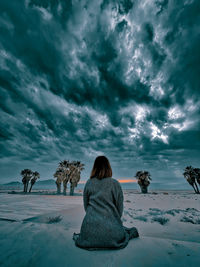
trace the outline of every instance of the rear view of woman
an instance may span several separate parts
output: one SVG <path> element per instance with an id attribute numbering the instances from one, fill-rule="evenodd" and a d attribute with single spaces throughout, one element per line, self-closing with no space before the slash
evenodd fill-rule
<path id="1" fill-rule="evenodd" d="M 98 156 L 95 160 L 90 179 L 86 183 L 84 189 L 83 196 L 84 208 L 86 213 L 81 226 L 80 234 L 74 234 L 73 238 L 75 242 L 76 246 L 90 250 L 107 249 L 117 249 L 124 248 L 132 238 L 139 236 L 137 229 L 135 227 L 129 228 L 123 226 L 121 219 L 123 211 L 123 192 L 120 183 L 116 180 L 112 178 L 112 170 L 108 159 L 104 156 Z"/>

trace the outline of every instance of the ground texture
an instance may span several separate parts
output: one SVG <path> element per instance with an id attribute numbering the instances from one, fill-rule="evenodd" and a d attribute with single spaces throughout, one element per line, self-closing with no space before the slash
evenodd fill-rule
<path id="1" fill-rule="evenodd" d="M 200 266 L 200 195 L 196 195 L 190 191 L 156 191 L 149 194 L 141 194 L 134 190 L 124 190 L 124 211 L 122 220 L 125 226 L 129 227 L 133 226 L 137 227 L 140 235 L 139 238 L 131 240 L 125 249 L 114 251 L 88 251 L 75 247 L 72 237 L 74 232 L 78 233 L 85 213 L 84 212 L 82 200 L 82 191 L 78 190 L 74 196 L 58 196 L 51 192 L 39 193 L 36 192 L 30 195 L 1 193 L 0 198 L 0 266 L 10 266 L 23 267 L 27 266 L 48 267 L 54 266 L 58 267 L 95 266 L 131 267 L 144 266 L 177 266 L 184 267 Z"/>

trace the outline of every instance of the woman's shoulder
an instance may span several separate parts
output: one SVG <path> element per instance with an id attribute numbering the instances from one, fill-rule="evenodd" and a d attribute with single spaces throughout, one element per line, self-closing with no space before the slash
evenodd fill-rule
<path id="1" fill-rule="evenodd" d="M 91 184 L 96 183 L 94 182 L 98 179 L 96 178 L 88 178 L 88 180 L 86 180 L 85 185 L 85 186 L 89 186 Z"/>
<path id="2" fill-rule="evenodd" d="M 111 178 L 112 182 L 116 184 L 120 184 L 118 180 L 112 177 Z"/>
<path id="3" fill-rule="evenodd" d="M 110 179 L 111 184 L 113 184 L 113 186 L 118 188 L 122 186 L 121 185 L 120 182 L 116 179 L 112 177 Z"/>
<path id="4" fill-rule="evenodd" d="M 90 177 L 87 181 L 86 179 L 85 185 L 91 184 L 90 183 L 91 181 Z"/>

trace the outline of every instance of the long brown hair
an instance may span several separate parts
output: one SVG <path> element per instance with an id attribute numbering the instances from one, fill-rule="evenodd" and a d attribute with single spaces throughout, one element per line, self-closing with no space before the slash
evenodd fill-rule
<path id="1" fill-rule="evenodd" d="M 112 177 L 112 169 L 110 165 L 109 160 L 104 156 L 99 156 L 95 159 L 94 163 L 93 168 L 91 172 L 90 178 L 95 178 L 102 179 L 108 177 Z"/>

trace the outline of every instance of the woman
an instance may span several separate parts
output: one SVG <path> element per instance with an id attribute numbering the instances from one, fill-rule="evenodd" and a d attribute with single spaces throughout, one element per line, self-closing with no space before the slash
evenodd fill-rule
<path id="1" fill-rule="evenodd" d="M 81 226 L 80 234 L 74 233 L 73 238 L 76 246 L 89 250 L 110 249 L 117 249 L 124 248 L 132 238 L 139 236 L 137 229 L 135 227 L 129 228 L 123 226 L 121 219 L 123 211 L 123 194 L 121 186 L 119 182 L 112 178 L 112 170 L 108 159 L 104 156 L 98 156 L 95 160 L 90 179 L 86 183 L 84 189 L 83 196 L 84 208 L 86 213 Z"/>

